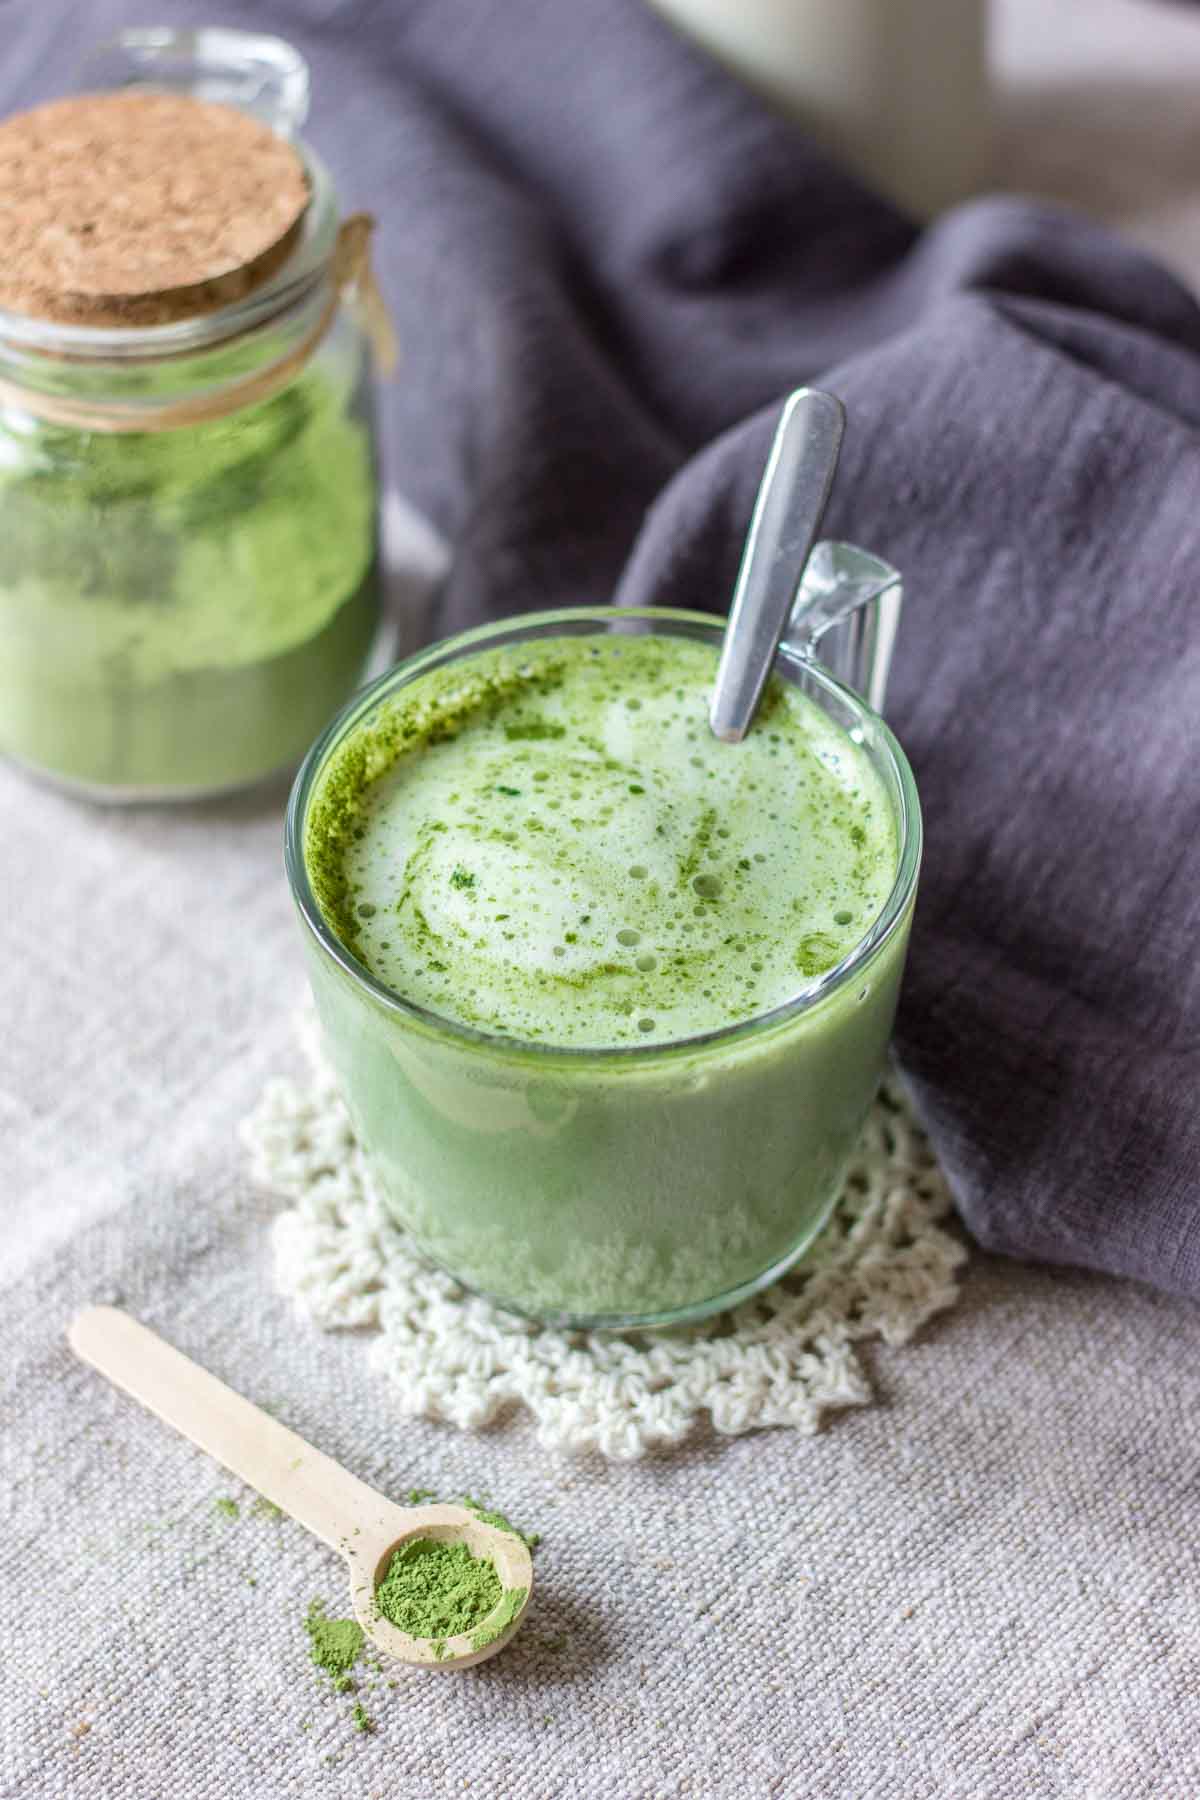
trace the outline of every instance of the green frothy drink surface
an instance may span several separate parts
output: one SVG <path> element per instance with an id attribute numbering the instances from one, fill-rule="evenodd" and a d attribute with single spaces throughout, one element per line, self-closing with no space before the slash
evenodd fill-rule
<path id="1" fill-rule="evenodd" d="M 407 1001 L 481 1031 L 561 1047 L 609 1047 L 679 1040 L 759 1015 L 801 993 L 844 958 L 880 914 L 895 880 L 898 851 L 889 799 L 866 754 L 815 703 L 774 677 L 753 730 L 742 745 L 721 744 L 708 731 L 707 707 L 718 658 L 713 646 L 674 636 L 600 634 L 535 641 L 487 652 L 415 680 L 355 728 L 326 769 L 309 817 L 305 859 L 328 924 L 374 976 Z"/>

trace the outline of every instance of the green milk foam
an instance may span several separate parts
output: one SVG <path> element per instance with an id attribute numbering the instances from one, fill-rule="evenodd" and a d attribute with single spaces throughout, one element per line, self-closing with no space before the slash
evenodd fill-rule
<path id="1" fill-rule="evenodd" d="M 351 733 L 323 775 L 309 819 L 306 856 L 316 895 L 329 924 L 375 977 L 409 1002 L 484 1031 L 562 1047 L 606 1047 L 664 1042 L 704 1033 L 767 1011 L 811 987 L 861 939 L 886 903 L 898 866 L 896 835 L 887 794 L 864 752 L 815 703 L 773 677 L 752 732 L 740 746 L 717 742 L 706 725 L 717 652 L 706 644 L 676 637 L 599 634 L 535 641 L 488 652 L 416 680 Z"/>

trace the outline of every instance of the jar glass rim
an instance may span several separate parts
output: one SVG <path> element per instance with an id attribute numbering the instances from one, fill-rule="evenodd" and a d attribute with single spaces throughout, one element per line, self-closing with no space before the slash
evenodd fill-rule
<path id="1" fill-rule="evenodd" d="M 873 744 L 894 777 L 899 851 L 896 874 L 886 902 L 872 924 L 842 960 L 788 999 L 751 1017 L 690 1036 L 647 1045 L 603 1046 L 562 1046 L 483 1031 L 408 1000 L 377 978 L 346 946 L 327 923 L 309 881 L 304 851 L 309 805 L 329 759 L 347 735 L 384 700 L 423 675 L 493 645 L 607 629 L 619 622 L 644 622 L 668 636 L 673 625 L 692 628 L 678 635 L 720 638 L 726 621 L 717 615 L 676 608 L 582 606 L 516 615 L 439 640 L 390 668 L 356 694 L 312 745 L 295 777 L 287 806 L 284 852 L 285 869 L 294 902 L 319 951 L 332 960 L 371 999 L 406 1024 L 456 1044 L 503 1057 L 555 1061 L 639 1065 L 745 1041 L 810 1013 L 855 980 L 905 923 L 915 892 L 922 851 L 922 820 L 915 779 L 905 753 L 886 722 L 852 689 L 784 641 L 774 666 L 787 680 L 790 670 L 801 675 L 871 726 Z"/>

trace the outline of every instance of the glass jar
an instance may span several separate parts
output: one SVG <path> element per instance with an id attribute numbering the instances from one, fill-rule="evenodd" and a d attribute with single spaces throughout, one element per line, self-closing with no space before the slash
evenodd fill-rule
<path id="1" fill-rule="evenodd" d="M 279 266 L 264 280 L 212 309 L 160 323 L 65 323 L 11 309 L 0 317 L 0 751 L 61 783 L 103 799 L 184 798 L 248 785 L 291 765 L 364 676 L 380 624 L 377 475 L 368 342 L 361 306 L 368 222 L 342 220 L 328 175 L 310 148 L 297 141 L 309 202 Z M 303 60 L 282 42 L 234 32 L 178 33 L 130 32 L 103 51 L 104 82 L 234 102 L 286 137 L 302 122 L 308 101 Z"/>

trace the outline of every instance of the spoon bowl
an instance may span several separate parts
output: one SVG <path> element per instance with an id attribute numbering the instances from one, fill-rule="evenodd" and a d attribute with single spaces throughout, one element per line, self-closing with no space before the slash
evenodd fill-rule
<path id="1" fill-rule="evenodd" d="M 448 1503 L 394 1509 L 409 1521 L 398 1536 L 391 1531 L 367 1532 L 350 1542 L 345 1551 L 350 1568 L 353 1610 L 365 1634 L 380 1651 L 397 1660 L 437 1669 L 464 1668 L 486 1660 L 504 1648 L 520 1626 L 532 1586 L 532 1562 L 526 1545 L 516 1536 L 483 1521 L 467 1508 Z M 465 1544 L 473 1556 L 493 1562 L 503 1589 L 498 1605 L 469 1632 L 441 1639 L 412 1637 L 379 1611 L 376 1595 L 397 1550 L 420 1540 Z M 510 1597 L 515 1593 L 523 1596 L 514 1603 Z"/>

